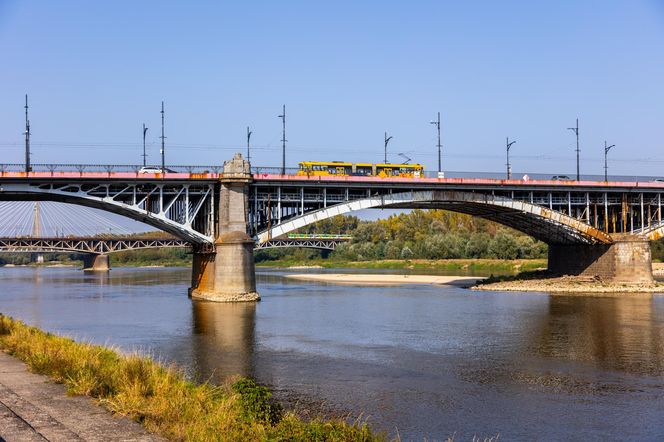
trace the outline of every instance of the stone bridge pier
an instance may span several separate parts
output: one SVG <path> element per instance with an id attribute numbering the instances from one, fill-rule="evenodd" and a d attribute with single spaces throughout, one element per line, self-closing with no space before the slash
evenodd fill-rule
<path id="1" fill-rule="evenodd" d="M 581 245 L 549 245 L 548 260 L 548 270 L 555 274 L 598 277 L 605 281 L 628 284 L 650 284 L 654 282 L 652 271 L 652 262 L 650 244 L 648 239 L 637 235 L 623 234 L 612 234 L 613 243 L 607 244 Z"/>
<path id="2" fill-rule="evenodd" d="M 83 272 L 108 272 L 110 269 L 110 262 L 108 254 L 85 254 L 83 257 Z"/>
<path id="3" fill-rule="evenodd" d="M 248 192 L 251 175 L 249 162 L 243 159 L 239 153 L 233 159 L 224 163 L 223 172 L 220 182 L 220 190 L 213 216 L 217 217 L 217 231 L 214 251 L 195 250 L 193 255 L 192 284 L 189 293 L 192 299 L 222 302 L 258 301 L 260 297 L 256 291 L 254 260 L 253 252 L 254 240 L 247 234 L 248 220 Z"/>

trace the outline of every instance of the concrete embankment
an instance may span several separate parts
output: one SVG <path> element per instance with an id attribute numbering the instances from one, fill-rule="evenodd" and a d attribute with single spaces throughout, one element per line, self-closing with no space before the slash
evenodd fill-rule
<path id="1" fill-rule="evenodd" d="M 91 398 L 82 396 L 67 396 L 65 386 L 53 383 L 48 377 L 30 373 L 24 363 L 0 351 L 0 439 L 8 441 L 71 441 L 94 440 L 151 441 L 160 441 L 165 440 L 149 433 L 139 424 L 125 417 L 117 416 L 95 404 Z"/>

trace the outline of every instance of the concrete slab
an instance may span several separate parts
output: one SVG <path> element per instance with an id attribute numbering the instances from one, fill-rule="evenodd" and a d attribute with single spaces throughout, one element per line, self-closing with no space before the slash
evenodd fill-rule
<path id="1" fill-rule="evenodd" d="M 20 361 L 0 351 L 0 438 L 9 442 L 16 441 L 161 441 L 165 439 L 149 433 L 139 424 L 125 417 L 115 415 L 96 404 L 93 399 L 80 396 L 67 396 L 66 389 L 63 385 L 53 383 L 49 378 L 29 372 L 27 366 Z"/>

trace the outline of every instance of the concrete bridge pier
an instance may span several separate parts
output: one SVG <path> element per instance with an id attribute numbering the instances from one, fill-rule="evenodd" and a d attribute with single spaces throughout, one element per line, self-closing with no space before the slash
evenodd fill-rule
<path id="1" fill-rule="evenodd" d="M 218 199 L 219 203 L 215 210 L 218 221 L 218 234 L 216 239 L 214 252 L 194 251 L 192 274 L 192 286 L 189 291 L 190 298 L 218 302 L 237 302 L 256 301 L 261 298 L 256 291 L 254 259 L 253 255 L 254 241 L 247 233 L 248 221 L 248 190 L 251 177 L 249 162 L 243 159 L 239 153 L 232 160 L 225 162 L 221 182 L 220 194 Z"/>
<path id="2" fill-rule="evenodd" d="M 603 280 L 616 283 L 635 284 L 652 284 L 654 281 L 652 273 L 652 260 L 649 240 L 636 235 L 622 234 L 612 234 L 614 242 L 610 244 L 584 245 L 549 245 L 548 262 L 548 268 L 553 273 L 561 275 L 597 276 Z"/>
<path id="3" fill-rule="evenodd" d="M 110 264 L 109 255 L 105 254 L 87 254 L 83 256 L 83 271 L 88 272 L 108 272 L 110 269 Z"/>

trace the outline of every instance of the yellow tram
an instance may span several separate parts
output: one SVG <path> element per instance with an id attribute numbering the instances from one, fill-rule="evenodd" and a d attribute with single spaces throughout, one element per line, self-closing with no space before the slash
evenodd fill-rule
<path id="1" fill-rule="evenodd" d="M 396 164 L 386 163 L 382 164 L 360 163 L 341 162 L 337 161 L 325 162 L 305 161 L 299 163 L 299 168 L 298 175 L 311 176 L 371 176 L 384 178 L 390 177 L 424 178 L 424 167 L 419 164 Z"/>

